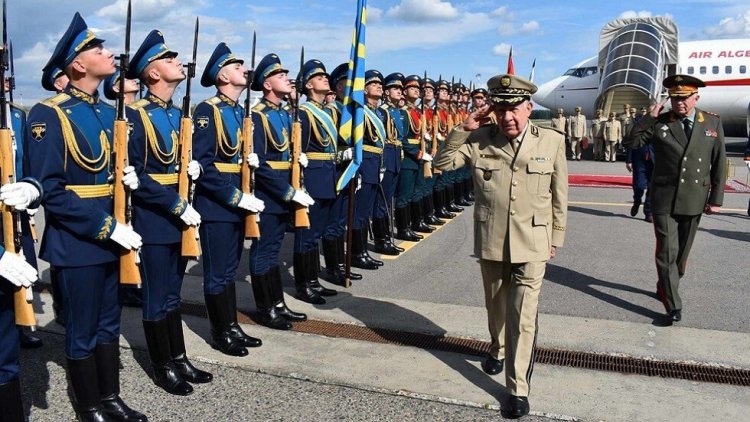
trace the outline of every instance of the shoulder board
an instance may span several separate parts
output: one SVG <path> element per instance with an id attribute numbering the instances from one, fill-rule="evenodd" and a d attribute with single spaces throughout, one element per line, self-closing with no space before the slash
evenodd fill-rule
<path id="1" fill-rule="evenodd" d="M 702 112 L 707 115 L 713 116 L 715 117 L 719 117 L 721 116 L 715 113 L 703 110 L 699 110 Z"/>
<path id="2" fill-rule="evenodd" d="M 142 108 L 149 104 L 149 100 L 145 98 L 144 98 L 130 104 L 129 107 L 132 109 L 137 110 Z"/>
<path id="3" fill-rule="evenodd" d="M 388 108 L 389 108 L 387 104 L 382 104 L 381 103 L 380 108 L 384 110 L 388 110 Z"/>
<path id="4" fill-rule="evenodd" d="M 71 98 L 68 94 L 64 93 L 61 93 L 42 101 L 42 105 L 43 104 L 50 107 L 59 105 L 64 102 Z"/>
<path id="5" fill-rule="evenodd" d="M 222 102 L 222 100 L 217 96 L 215 96 L 205 101 L 207 103 L 211 105 L 216 105 Z"/>
<path id="6" fill-rule="evenodd" d="M 530 129 L 531 131 L 532 129 L 532 134 L 534 134 L 533 130 L 536 129 L 537 136 L 540 132 L 547 131 L 555 132 L 564 136 L 565 132 L 559 130 L 552 127 L 540 126 L 532 125 Z"/>
<path id="7" fill-rule="evenodd" d="M 266 108 L 265 104 L 261 103 L 259 103 L 255 105 L 252 110 L 256 112 L 261 112 Z"/>

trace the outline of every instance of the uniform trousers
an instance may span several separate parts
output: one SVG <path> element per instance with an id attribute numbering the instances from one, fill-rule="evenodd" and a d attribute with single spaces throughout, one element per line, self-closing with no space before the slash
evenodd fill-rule
<path id="1" fill-rule="evenodd" d="M 572 157 L 574 159 L 580 160 L 582 151 L 582 138 L 578 137 L 570 137 L 570 142 Z"/>
<path id="2" fill-rule="evenodd" d="M 8 383 L 19 378 L 19 335 L 15 323 L 14 301 L 13 294 L 15 290 L 15 286 L 5 279 L 0 278 L 0 384 Z"/>
<path id="3" fill-rule="evenodd" d="M 653 218 L 656 241 L 655 259 L 658 279 L 665 292 L 667 304 L 670 310 L 682 310 L 682 302 L 678 291 L 680 280 L 686 272 L 688 257 L 702 215 L 689 216 L 682 215 L 654 214 Z"/>
<path id="4" fill-rule="evenodd" d="M 233 283 L 243 250 L 244 236 L 244 225 L 240 222 L 203 222 L 199 227 L 202 253 L 203 271 L 203 289 L 205 295 L 217 295 L 224 292 L 228 284 Z"/>
<path id="5" fill-rule="evenodd" d="M 644 207 L 643 210 L 645 215 L 651 215 L 651 204 L 649 190 L 654 166 L 653 161 L 649 160 L 638 164 L 634 163 L 632 165 L 633 176 L 632 177 L 632 183 L 634 204 L 640 204 L 643 202 Z M 645 202 L 642 201 L 645 193 Z"/>
<path id="6" fill-rule="evenodd" d="M 338 223 L 338 215 L 335 211 L 335 207 L 337 202 L 336 198 L 325 199 L 313 198 L 315 202 L 309 209 L 310 228 L 295 229 L 295 234 L 294 253 L 305 253 L 316 249 L 320 240 L 327 228 Z"/>
<path id="7" fill-rule="evenodd" d="M 323 233 L 323 237 L 327 239 L 333 239 L 344 236 L 348 222 L 349 190 L 349 186 L 347 185 L 339 192 L 332 207 L 330 224 L 326 226 Z M 349 183 L 356 183 L 355 180 Z"/>
<path id="8" fill-rule="evenodd" d="M 605 141 L 605 161 L 609 161 L 614 162 L 616 161 L 616 157 L 617 141 L 615 140 L 613 141 Z"/>
<path id="9" fill-rule="evenodd" d="M 392 204 L 396 190 L 399 176 L 396 173 L 386 170 L 380 185 L 382 192 L 377 192 L 373 214 L 374 219 L 384 218 L 389 219 L 392 212 L 393 205 Z"/>
<path id="10" fill-rule="evenodd" d="M 600 137 L 595 137 L 593 143 L 593 149 L 594 159 L 597 160 L 604 159 L 604 139 Z"/>
<path id="11" fill-rule="evenodd" d="M 141 249 L 142 261 L 140 265 L 143 288 L 143 320 L 154 321 L 166 318 L 167 312 L 177 309 L 180 304 L 180 293 L 187 262 L 181 255 L 181 243 L 173 244 L 144 244 Z"/>
<path id="12" fill-rule="evenodd" d="M 378 192 L 378 184 L 362 183 L 361 188 L 355 193 L 355 215 L 353 229 L 362 229 L 366 228 L 373 210 Z"/>
<path id="13" fill-rule="evenodd" d="M 121 304 L 119 299 L 118 262 L 115 261 L 96 265 L 79 267 L 66 267 L 56 266 L 56 272 L 63 302 L 63 310 L 65 317 L 66 340 L 65 345 L 66 357 L 73 359 L 79 359 L 87 357 L 94 353 L 97 344 L 111 343 L 119 340 L 120 329 Z"/>
<path id="14" fill-rule="evenodd" d="M 290 217 L 289 213 L 276 214 L 262 213 L 259 224 L 260 234 L 260 238 L 252 243 L 249 254 L 249 267 L 251 276 L 256 276 L 265 274 L 272 268 L 278 266 L 279 254 Z"/>
<path id="15" fill-rule="evenodd" d="M 490 355 L 496 359 L 505 359 L 506 386 L 510 393 L 517 396 L 528 396 L 534 363 L 538 311 L 537 311 L 539 295 L 546 267 L 546 262 L 511 263 L 481 259 L 480 263 L 485 293 L 485 302 L 488 314 L 488 324 L 491 337 Z"/>
<path id="16" fill-rule="evenodd" d="M 402 208 L 408 206 L 411 201 L 414 200 L 415 192 L 415 188 L 417 181 L 417 169 L 406 168 L 402 167 L 398 179 L 398 185 L 396 193 L 396 208 Z"/>

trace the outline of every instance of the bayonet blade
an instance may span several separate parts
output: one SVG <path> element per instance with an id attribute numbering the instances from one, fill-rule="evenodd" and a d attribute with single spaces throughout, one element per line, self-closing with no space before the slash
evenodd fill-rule
<path id="1" fill-rule="evenodd" d="M 253 34 L 252 50 L 251 57 L 251 71 L 254 71 L 255 67 L 256 53 L 256 31 L 254 31 Z"/>

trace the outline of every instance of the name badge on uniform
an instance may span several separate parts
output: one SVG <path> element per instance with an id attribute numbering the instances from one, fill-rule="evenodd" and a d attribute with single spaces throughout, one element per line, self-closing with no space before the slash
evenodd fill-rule
<path id="1" fill-rule="evenodd" d="M 531 159 L 532 161 L 536 161 L 538 163 L 543 163 L 550 159 L 546 157 L 532 157 Z"/>

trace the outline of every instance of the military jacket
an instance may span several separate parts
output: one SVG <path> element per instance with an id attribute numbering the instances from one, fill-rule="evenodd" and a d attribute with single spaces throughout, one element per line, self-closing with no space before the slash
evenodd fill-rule
<path id="1" fill-rule="evenodd" d="M 308 101 L 300 106 L 300 115 L 302 146 L 302 150 L 307 155 L 308 165 L 304 170 L 304 185 L 306 190 L 314 199 L 334 199 L 336 195 L 337 171 L 336 173 L 337 156 L 338 128 L 329 108 L 325 108 L 320 104 L 312 101 Z"/>
<path id="2" fill-rule="evenodd" d="M 606 119 L 600 118 L 594 118 L 592 121 L 590 135 L 591 133 L 592 138 L 603 138 L 604 136 L 603 132 L 604 128 L 604 124 L 606 121 Z"/>
<path id="3" fill-rule="evenodd" d="M 379 176 L 383 160 L 383 151 L 385 144 L 385 140 L 387 136 L 383 119 L 385 113 L 380 109 L 366 106 L 365 113 L 365 127 L 363 143 L 363 159 L 358 171 L 362 178 L 362 183 L 379 184 Z"/>
<path id="4" fill-rule="evenodd" d="M 237 102 L 220 93 L 216 95 L 198 104 L 194 111 L 193 158 L 199 162 L 202 168 L 202 175 L 196 182 L 196 188 L 193 206 L 201 215 L 202 221 L 215 222 L 241 222 L 246 212 L 237 207 L 242 196 L 241 177 L 241 163 L 246 159 L 242 157 L 242 131 L 244 116 L 244 108 Z"/>
<path id="5" fill-rule="evenodd" d="M 264 213 L 275 214 L 284 214 L 290 211 L 289 203 L 294 195 L 295 191 L 291 185 L 291 153 L 290 148 L 291 126 L 291 118 L 288 112 L 265 98 L 253 108 L 253 117 L 254 131 L 253 135 L 254 151 L 259 157 L 260 167 L 255 170 L 256 188 L 256 196 L 265 202 Z"/>
<path id="6" fill-rule="evenodd" d="M 38 180 L 44 189 L 42 200 L 46 222 L 39 256 L 54 266 L 69 267 L 96 265 L 118 260 L 120 247 L 109 239 L 116 224 L 113 214 L 113 202 L 112 191 L 109 185 L 111 148 L 115 115 L 115 109 L 110 105 L 100 101 L 98 95 L 89 95 L 70 84 L 64 92 L 39 103 L 31 109 L 25 133 L 28 170 L 28 175 Z"/>
<path id="7" fill-rule="evenodd" d="M 550 246 L 563 246 L 567 217 L 568 177 L 564 136 L 553 129 L 539 127 L 529 122 L 523 134 L 518 137 L 523 140 L 516 155 L 510 140 L 502 134 L 497 125 L 485 125 L 471 132 L 455 129 L 450 134 L 444 146 L 438 153 L 435 163 L 438 168 L 447 171 L 471 165 L 473 169 L 476 202 L 474 208 L 474 253 L 482 259 L 516 263 L 543 261 L 549 260 Z"/>
<path id="8" fill-rule="evenodd" d="M 586 119 L 584 114 L 578 114 L 568 117 L 568 128 L 567 132 L 570 137 L 577 138 L 581 138 L 586 136 Z"/>
<path id="9" fill-rule="evenodd" d="M 696 108 L 691 137 L 688 139 L 678 116 L 671 112 L 663 113 L 656 118 L 649 115 L 645 116 L 635 125 L 631 134 L 624 143 L 628 147 L 635 149 L 647 144 L 653 144 L 655 160 L 651 191 L 653 214 L 700 215 L 707 203 L 722 206 L 725 185 L 726 169 L 726 157 L 723 127 L 719 116 Z"/>
<path id="10" fill-rule="evenodd" d="M 556 117 L 551 119 L 551 127 L 563 133 L 567 134 L 567 119 L 564 117 Z"/>
<path id="11" fill-rule="evenodd" d="M 622 127 L 620 121 L 614 120 L 607 120 L 602 123 L 602 136 L 606 142 L 618 142 L 622 140 Z"/>
<path id="12" fill-rule="evenodd" d="M 420 128 L 421 112 L 418 107 L 407 103 L 404 109 L 406 114 L 405 125 L 405 133 L 406 143 L 403 144 L 404 157 L 402 163 L 402 168 L 414 170 L 418 170 L 422 154 L 420 146 L 420 138 L 421 130 Z"/>
<path id="13" fill-rule="evenodd" d="M 125 111 L 132 128 L 128 144 L 129 161 L 139 176 L 140 187 L 132 193 L 133 213 L 133 227 L 142 237 L 144 243 L 155 244 L 172 244 L 180 242 L 183 223 L 179 217 L 185 210 L 187 202 L 179 196 L 177 185 L 177 161 L 179 153 L 179 141 L 181 110 L 175 107 L 172 101 L 167 102 L 148 92 L 144 98 L 133 103 Z"/>
<path id="14" fill-rule="evenodd" d="M 383 112 L 383 119 L 386 131 L 386 141 L 385 150 L 383 158 L 383 163 L 385 170 L 397 174 L 400 172 L 402 160 L 405 129 L 404 122 L 404 113 L 398 108 L 385 103 L 379 107 Z"/>

